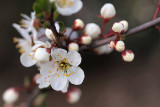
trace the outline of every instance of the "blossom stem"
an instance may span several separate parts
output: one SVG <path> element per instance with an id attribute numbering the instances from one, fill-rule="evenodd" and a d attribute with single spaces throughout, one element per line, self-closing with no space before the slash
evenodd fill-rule
<path id="1" fill-rule="evenodd" d="M 69 35 L 68 38 L 69 41 L 74 30 L 72 28 L 72 30 Z"/>
<path id="2" fill-rule="evenodd" d="M 109 20 L 108 19 L 104 19 L 103 17 L 103 23 L 101 29 L 101 37 L 103 38 L 104 29 L 106 25 Z"/>
<path id="3" fill-rule="evenodd" d="M 156 12 L 155 12 L 153 20 L 155 20 L 156 19 L 160 9 L 160 0 L 159 1 L 158 6 Z"/>
<path id="4" fill-rule="evenodd" d="M 113 34 L 115 34 L 112 30 L 112 32 L 107 34 L 102 37 L 105 38 L 115 35 Z"/>

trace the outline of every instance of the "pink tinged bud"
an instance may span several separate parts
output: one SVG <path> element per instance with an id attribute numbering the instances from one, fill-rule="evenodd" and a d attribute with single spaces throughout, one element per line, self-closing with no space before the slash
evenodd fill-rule
<path id="1" fill-rule="evenodd" d="M 120 23 L 116 22 L 115 22 L 112 27 L 112 30 L 116 33 L 120 33 L 124 31 L 124 25 Z"/>
<path id="2" fill-rule="evenodd" d="M 123 24 L 124 28 L 124 32 L 126 32 L 128 29 L 128 22 L 124 20 L 120 21 L 119 23 Z"/>
<path id="3" fill-rule="evenodd" d="M 102 7 L 100 12 L 102 17 L 105 19 L 109 19 L 113 18 L 116 14 L 116 11 L 114 6 L 112 5 L 114 4 L 108 3 L 107 3 L 102 6 L 104 7 Z"/>
<path id="4" fill-rule="evenodd" d="M 2 97 L 4 102 L 7 104 L 11 104 L 15 103 L 18 99 L 19 98 L 19 94 L 15 88 L 12 88 L 8 89 L 4 92 Z"/>
<path id="5" fill-rule="evenodd" d="M 81 37 L 81 41 L 80 42 L 85 45 L 87 45 L 91 44 L 92 40 L 93 39 L 89 36 L 85 35 Z"/>
<path id="6" fill-rule="evenodd" d="M 68 102 L 72 104 L 76 103 L 80 100 L 81 94 L 81 90 L 78 88 L 70 88 L 66 94 L 67 100 Z"/>
<path id="7" fill-rule="evenodd" d="M 68 45 L 68 50 L 71 51 L 79 51 L 79 45 L 76 43 L 73 42 Z"/>
<path id="8" fill-rule="evenodd" d="M 115 41 L 111 41 L 109 44 L 110 48 L 115 48 Z"/>
<path id="9" fill-rule="evenodd" d="M 125 47 L 125 45 L 123 41 L 118 41 L 115 46 L 116 51 L 120 52 L 124 51 Z"/>
<path id="10" fill-rule="evenodd" d="M 134 58 L 135 54 L 134 56 L 134 53 L 130 50 L 125 49 L 122 53 L 122 59 L 127 62 L 132 62 Z"/>
<path id="11" fill-rule="evenodd" d="M 80 19 L 76 19 L 74 22 L 73 29 L 76 30 L 82 29 L 84 26 L 84 22 Z"/>

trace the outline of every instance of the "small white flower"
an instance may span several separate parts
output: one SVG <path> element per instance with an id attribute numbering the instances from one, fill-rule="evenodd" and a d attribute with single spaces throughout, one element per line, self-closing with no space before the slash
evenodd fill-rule
<path id="1" fill-rule="evenodd" d="M 55 37 L 52 31 L 50 31 L 52 30 L 47 28 L 45 32 L 46 36 L 49 38 L 47 39 L 54 40 L 55 40 Z"/>
<path id="2" fill-rule="evenodd" d="M 125 43 L 122 41 L 118 41 L 117 43 L 116 41 L 116 46 L 115 47 L 116 51 L 120 52 L 124 51 L 125 47 Z"/>
<path id="3" fill-rule="evenodd" d="M 80 99 L 82 93 L 80 89 L 78 88 L 77 88 L 73 87 L 75 88 L 70 88 L 66 94 L 67 98 L 67 101 L 72 104 L 77 103 Z"/>
<path id="4" fill-rule="evenodd" d="M 86 35 L 90 36 L 94 39 L 98 38 L 99 34 L 100 36 L 101 30 L 100 28 L 97 24 L 93 23 L 88 23 L 90 24 L 87 24 L 84 30 L 85 34 Z"/>
<path id="5" fill-rule="evenodd" d="M 75 30 L 82 29 L 84 26 L 84 22 L 80 19 L 76 19 L 74 22 L 73 29 Z"/>
<path id="6" fill-rule="evenodd" d="M 55 90 L 59 91 L 66 92 L 67 88 L 69 84 L 68 82 L 70 81 L 71 83 L 75 85 L 79 85 L 83 82 L 84 78 L 84 74 L 83 70 L 79 67 L 77 67 L 81 62 L 81 57 L 79 53 L 75 51 L 69 51 L 67 54 L 67 51 L 63 49 L 56 49 L 51 53 L 52 59 L 52 60 L 45 63 L 41 65 L 40 70 L 41 76 L 38 80 L 37 78 L 37 83 L 39 84 L 39 88 L 45 88 L 51 85 L 51 87 Z"/>
<path id="7" fill-rule="evenodd" d="M 115 48 L 115 41 L 110 41 L 109 46 L 110 44 L 110 48 Z"/>
<path id="8" fill-rule="evenodd" d="M 55 2 L 56 8 L 57 6 L 57 10 L 61 15 L 68 16 L 69 16 L 76 13 L 80 11 L 83 5 L 82 1 L 80 0 L 50 0 L 50 2 Z"/>
<path id="9" fill-rule="evenodd" d="M 33 27 L 35 19 L 36 19 L 35 12 L 31 12 L 31 18 L 28 16 L 24 14 L 21 14 L 21 15 L 24 19 L 21 20 L 21 27 L 25 28 L 27 31 L 27 32 L 31 32 L 32 31 L 34 27 Z"/>
<path id="10" fill-rule="evenodd" d="M 124 32 L 126 32 L 128 29 L 128 22 L 124 20 L 120 21 L 119 23 L 123 24 L 124 28 Z"/>
<path id="11" fill-rule="evenodd" d="M 68 45 L 68 50 L 71 51 L 79 51 L 79 45 L 76 43 L 73 42 Z"/>
<path id="12" fill-rule="evenodd" d="M 124 28 L 123 24 L 117 22 L 113 24 L 112 30 L 116 33 L 121 33 L 124 29 Z"/>
<path id="13" fill-rule="evenodd" d="M 104 45 L 103 45 L 99 47 L 95 48 L 94 47 L 94 51 L 99 55 L 104 54 L 110 54 L 113 50 L 114 49 L 109 47 L 111 46 L 108 44 Z"/>
<path id="14" fill-rule="evenodd" d="M 19 93 L 14 89 L 16 88 L 12 88 L 8 89 L 4 92 L 2 98 L 3 96 L 3 101 L 8 104 L 12 104 L 16 102 L 17 101 L 19 97 Z"/>
<path id="15" fill-rule="evenodd" d="M 81 43 L 85 45 L 87 45 L 91 44 L 92 40 L 93 39 L 89 36 L 85 35 L 83 36 L 81 36 Z"/>
<path id="16" fill-rule="evenodd" d="M 109 19 L 113 18 L 116 14 L 116 11 L 114 7 L 111 3 L 106 3 L 106 5 L 105 3 L 101 9 L 101 13 L 100 11 L 102 17 L 105 19 Z"/>
<path id="17" fill-rule="evenodd" d="M 46 61 L 48 60 L 46 59 L 50 59 L 45 57 L 50 56 L 48 54 L 44 52 L 42 53 L 39 53 L 39 52 L 40 50 L 35 54 L 36 50 L 41 47 L 46 48 L 50 48 L 51 46 L 52 45 L 48 42 L 45 43 L 40 41 L 35 41 L 35 44 L 32 48 L 32 50 L 28 51 L 21 55 L 20 60 L 23 66 L 28 67 L 30 67 L 36 64 L 36 63 L 40 64 Z M 44 60 L 43 61 L 39 58 L 44 58 Z M 39 56 L 41 54 L 42 55 L 42 54 L 46 56 Z M 39 54 L 38 56 L 38 52 Z"/>
<path id="18" fill-rule="evenodd" d="M 122 57 L 124 61 L 128 62 L 132 62 L 134 58 L 134 53 L 130 50 L 124 50 L 122 53 Z"/>

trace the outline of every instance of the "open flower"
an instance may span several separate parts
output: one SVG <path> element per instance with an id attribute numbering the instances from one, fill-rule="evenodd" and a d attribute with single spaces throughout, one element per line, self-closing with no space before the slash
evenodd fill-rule
<path id="1" fill-rule="evenodd" d="M 67 91 L 67 88 L 69 84 L 69 80 L 72 84 L 76 85 L 80 85 L 83 82 L 84 78 L 84 74 L 83 70 L 79 67 L 78 67 L 81 62 L 81 57 L 79 53 L 75 51 L 69 51 L 67 54 L 67 51 L 63 49 L 55 49 L 52 53 L 51 51 L 52 60 L 45 63 L 40 66 L 40 70 L 41 76 L 37 81 L 38 84 L 39 82 L 39 88 L 45 88 L 51 85 L 51 87 L 55 90 L 65 92 Z"/>
<path id="2" fill-rule="evenodd" d="M 50 2 L 55 2 L 56 8 L 57 6 L 57 10 L 61 15 L 68 16 L 69 16 L 76 13 L 81 10 L 81 9 L 83 5 L 82 1 L 80 0 L 50 0 Z"/>

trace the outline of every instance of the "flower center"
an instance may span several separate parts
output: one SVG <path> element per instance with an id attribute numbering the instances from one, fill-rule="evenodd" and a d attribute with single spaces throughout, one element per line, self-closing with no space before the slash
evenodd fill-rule
<path id="1" fill-rule="evenodd" d="M 65 73 L 67 73 L 67 70 L 73 65 L 71 65 L 67 62 L 65 58 L 61 61 L 58 61 L 59 66 L 58 70 L 61 70 Z"/>
<path id="2" fill-rule="evenodd" d="M 73 5 L 73 4 L 72 0 L 56 0 L 56 2 L 58 5 L 59 6 L 63 8 Z"/>

